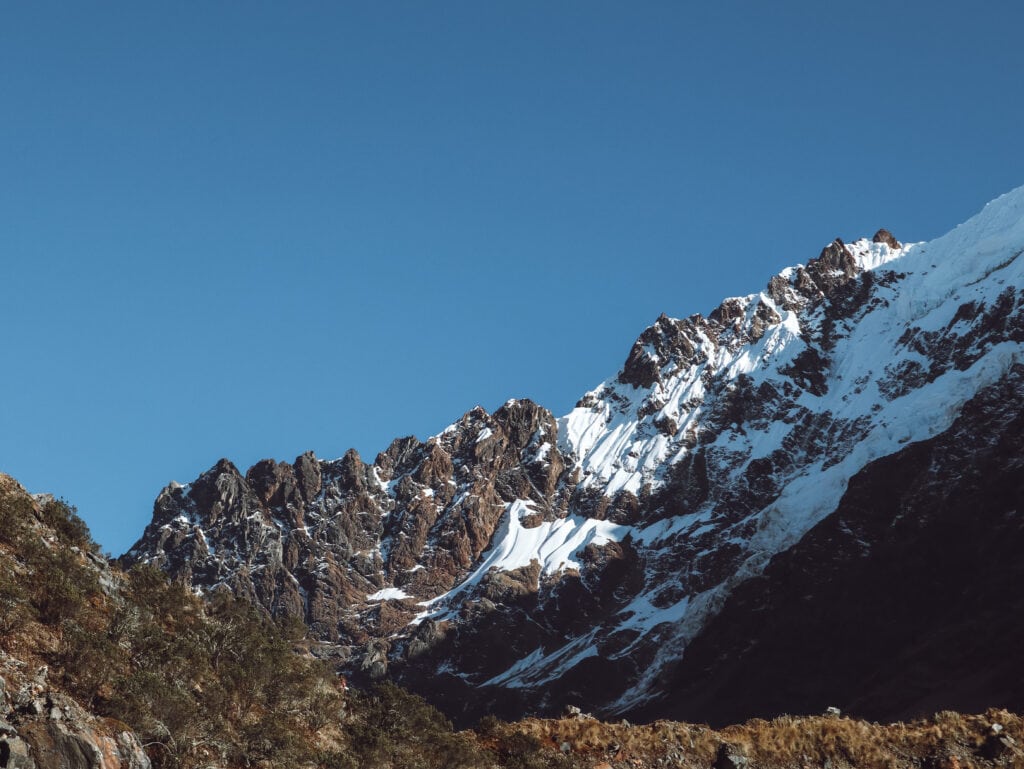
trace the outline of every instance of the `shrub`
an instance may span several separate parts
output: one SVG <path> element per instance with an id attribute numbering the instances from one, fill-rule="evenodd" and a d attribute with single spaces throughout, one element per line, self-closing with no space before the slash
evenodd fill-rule
<path id="1" fill-rule="evenodd" d="M 396 769 L 455 769 L 480 766 L 480 752 L 466 736 L 453 733 L 451 723 L 438 711 L 421 698 L 408 692 L 389 682 L 376 685 L 368 692 L 354 698 L 353 709 L 357 714 L 346 727 L 351 751 L 360 767 L 392 767 Z"/>
<path id="2" fill-rule="evenodd" d="M 18 544 L 26 531 L 28 521 L 34 517 L 34 509 L 30 498 L 26 495 L 17 493 L 3 488 L 0 492 L 0 542 L 14 546 Z"/>
<path id="3" fill-rule="evenodd" d="M 93 540 L 86 524 L 77 514 L 77 509 L 62 499 L 51 499 L 42 505 L 40 511 L 43 522 L 54 530 L 60 542 L 64 544 L 94 551 L 98 551 L 98 547 Z"/>
<path id="4" fill-rule="evenodd" d="M 542 744 L 535 736 L 514 732 L 499 740 L 496 751 L 502 766 L 508 769 L 540 769 L 548 765 L 545 755 L 541 752 Z"/>
<path id="5" fill-rule="evenodd" d="M 12 569 L 5 564 L 0 563 L 0 642 L 12 641 L 12 634 L 18 630 L 31 618 L 32 614 L 28 593 L 24 583 Z"/>
<path id="6" fill-rule="evenodd" d="M 38 611 L 40 621 L 50 625 L 58 625 L 63 621 L 73 619 L 85 608 L 87 600 L 100 592 L 98 580 L 94 571 L 82 565 L 75 553 L 63 548 L 58 548 L 51 551 L 44 549 L 33 556 L 34 576 L 34 589 L 32 601 Z"/>
<path id="7" fill-rule="evenodd" d="M 67 621 L 62 626 L 61 640 L 56 660 L 64 673 L 65 685 L 92 709 L 103 690 L 109 690 L 114 672 L 123 666 L 123 652 L 107 635 L 105 628 L 80 624 L 74 621 Z"/>

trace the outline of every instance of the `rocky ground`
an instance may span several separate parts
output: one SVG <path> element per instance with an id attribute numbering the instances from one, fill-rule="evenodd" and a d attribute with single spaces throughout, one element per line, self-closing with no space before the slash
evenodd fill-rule
<path id="1" fill-rule="evenodd" d="M 45 665 L 35 666 L 6 653 L 0 653 L 0 767 L 18 769 L 150 769 L 150 761 L 134 732 L 125 724 L 114 719 L 97 717 L 86 710 L 51 681 Z"/>

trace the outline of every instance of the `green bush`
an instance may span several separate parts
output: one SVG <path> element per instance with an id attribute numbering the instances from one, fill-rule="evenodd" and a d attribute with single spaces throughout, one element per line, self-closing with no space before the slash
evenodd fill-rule
<path id="1" fill-rule="evenodd" d="M 499 740 L 497 752 L 501 766 L 510 769 L 542 769 L 548 766 L 547 756 L 541 751 L 542 746 L 539 740 L 533 736 L 520 733 L 513 733 Z"/>
<path id="2" fill-rule="evenodd" d="M 33 594 L 32 601 L 42 622 L 49 625 L 57 625 L 66 620 L 75 619 L 86 607 L 88 600 L 100 593 L 98 579 L 94 571 L 83 565 L 74 553 L 64 548 L 49 550 L 43 549 L 32 555 L 33 577 Z"/>
<path id="3" fill-rule="evenodd" d="M 352 754 L 358 766 L 400 769 L 459 769 L 479 766 L 481 758 L 479 751 L 464 735 L 453 733 L 451 723 L 438 711 L 422 699 L 389 682 L 376 685 L 369 692 L 353 697 L 352 709 L 354 714 L 346 729 Z"/>
<path id="4" fill-rule="evenodd" d="M 320 769 L 362 769 L 362 764 L 358 762 L 357 758 L 345 750 L 332 750 L 320 752 L 315 759 L 316 766 Z"/>
<path id="5" fill-rule="evenodd" d="M 67 621 L 62 625 L 61 640 L 56 659 L 60 668 L 64 673 L 64 683 L 83 703 L 92 708 L 104 689 L 109 687 L 114 671 L 123 665 L 123 651 L 111 640 L 103 627 L 96 627 L 87 620 L 85 625 L 75 621 Z"/>
<path id="6" fill-rule="evenodd" d="M 111 694 L 100 710 L 131 725 L 149 745 L 155 768 L 203 766 L 215 759 L 233 766 L 294 766 L 315 762 L 310 725 L 322 728 L 339 717 L 341 701 L 331 671 L 320 662 L 297 655 L 276 624 L 255 607 L 224 592 L 204 602 L 151 566 L 143 566 L 128 572 L 125 604 L 109 614 L 108 639 L 125 653 L 124 673 L 111 684 Z"/>
<path id="7" fill-rule="evenodd" d="M 43 523 L 51 527 L 55 532 L 60 542 L 64 544 L 94 551 L 98 550 L 98 546 L 93 541 L 90 533 L 86 524 L 77 514 L 77 509 L 62 499 L 51 499 L 42 505 L 40 510 Z"/>
<path id="8" fill-rule="evenodd" d="M 29 497 L 4 490 L 0 492 L 0 543 L 15 546 L 19 544 L 28 527 L 28 523 L 35 515 L 32 503 Z"/>
<path id="9" fill-rule="evenodd" d="M 29 595 L 22 579 L 6 564 L 0 562 L 0 644 L 13 640 L 13 634 L 21 628 L 34 615 L 29 600 Z"/>

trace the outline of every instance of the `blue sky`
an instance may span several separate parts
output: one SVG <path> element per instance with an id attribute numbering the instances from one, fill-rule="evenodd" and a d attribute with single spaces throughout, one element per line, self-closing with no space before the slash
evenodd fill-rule
<path id="1" fill-rule="evenodd" d="M 888 226 L 901 240 L 931 239 L 973 214 L 988 200 L 1024 182 L 1023 13 L 1017 3 L 478 3 L 38 3 L 0 7 L 0 320 L 4 350 L 0 386 L 0 467 L 34 491 L 51 491 L 75 503 L 105 549 L 119 554 L 142 533 L 157 493 L 171 479 L 187 482 L 225 455 L 244 469 L 263 456 L 289 460 L 306 449 L 331 458 L 354 446 L 369 460 L 396 436 L 434 434 L 477 403 L 492 410 L 511 397 L 531 397 L 559 414 L 620 366 L 636 336 L 663 311 L 676 317 L 710 310 L 725 296 L 755 292 L 780 268 L 810 259 L 834 236 L 854 239 Z"/>

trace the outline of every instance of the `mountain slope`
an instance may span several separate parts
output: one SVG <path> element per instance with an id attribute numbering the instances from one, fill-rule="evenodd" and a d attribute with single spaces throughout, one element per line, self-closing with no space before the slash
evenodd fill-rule
<path id="1" fill-rule="evenodd" d="M 726 300 L 708 315 L 677 320 L 662 316 L 636 340 L 620 373 L 583 397 L 561 420 L 529 401 L 511 401 L 491 415 L 478 407 L 430 440 L 398 439 L 369 465 L 352 452 L 330 463 L 305 454 L 290 465 L 266 460 L 243 475 L 225 459 L 189 486 L 171 485 L 157 499 L 153 521 L 125 560 L 153 563 L 207 591 L 223 584 L 278 613 L 302 617 L 324 644 L 321 650 L 354 674 L 394 677 L 430 696 L 456 716 L 484 707 L 504 713 L 547 712 L 577 700 L 605 713 L 665 713 L 666 679 L 677 692 L 706 680 L 688 666 L 703 635 L 735 612 L 747 632 L 759 603 L 749 592 L 822 527 L 834 526 L 845 496 L 879 461 L 950 433 L 970 401 L 992 388 L 1006 393 L 1009 412 L 1021 404 L 1014 383 L 1023 341 L 1024 187 L 1002 197 L 946 236 L 926 244 L 901 245 L 886 231 L 848 245 L 837 239 L 806 265 L 782 271 L 759 294 Z M 956 465 L 937 474 L 942 500 L 962 487 Z M 881 498 L 901 491 L 876 484 L 877 502 L 862 502 L 859 509 L 890 511 Z M 717 635 L 736 659 L 744 656 L 744 636 Z M 858 545 L 872 552 L 887 526 L 885 518 Z M 815 569 L 835 566 L 827 550 Z M 913 552 L 919 544 L 909 535 L 900 547 Z M 842 600 L 858 602 L 857 583 Z M 829 609 L 833 618 L 845 611 L 841 601 Z"/>
<path id="2" fill-rule="evenodd" d="M 1024 557 L 1024 372 L 1024 366 L 1016 363 L 1005 377 L 970 399 L 950 430 L 875 461 L 853 478 L 836 511 L 812 529 L 797 545 L 775 556 L 762 574 L 737 587 L 666 677 L 661 701 L 647 705 L 645 713 L 724 724 L 751 717 L 836 706 L 874 720 L 895 721 L 955 706 L 961 708 L 1019 704 L 1024 690 L 1024 664 L 1018 650 L 1024 647 Z"/>

